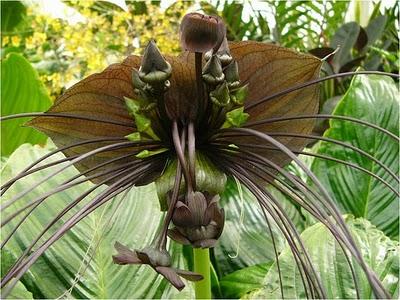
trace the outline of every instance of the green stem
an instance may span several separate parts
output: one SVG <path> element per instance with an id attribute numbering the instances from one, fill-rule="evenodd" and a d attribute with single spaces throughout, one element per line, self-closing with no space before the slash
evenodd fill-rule
<path id="1" fill-rule="evenodd" d="M 196 299 L 211 299 L 211 283 L 210 268 L 210 264 L 209 249 L 193 248 L 194 258 L 194 271 L 200 274 L 204 277 L 202 281 L 195 282 L 195 293 Z"/>

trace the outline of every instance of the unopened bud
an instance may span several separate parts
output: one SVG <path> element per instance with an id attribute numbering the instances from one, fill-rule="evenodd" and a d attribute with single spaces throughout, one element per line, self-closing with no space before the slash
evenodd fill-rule
<path id="1" fill-rule="evenodd" d="M 225 81 L 223 83 L 218 86 L 217 87 L 214 91 L 210 92 L 210 98 L 213 103 L 218 106 L 225 106 L 228 104 L 229 104 L 230 99 L 229 90 L 227 85 Z"/>
<path id="2" fill-rule="evenodd" d="M 236 61 L 232 61 L 225 69 L 224 72 L 226 81 L 227 81 L 229 89 L 230 88 L 237 88 L 240 84 L 240 80 L 239 76 L 238 65 Z"/>
<path id="3" fill-rule="evenodd" d="M 214 85 L 216 85 L 220 83 L 224 80 L 224 73 L 222 72 L 222 68 L 221 63 L 219 59 L 215 54 L 206 64 L 204 67 L 202 75 L 204 81 L 209 84 Z"/>
<path id="4" fill-rule="evenodd" d="M 150 84 L 157 83 L 161 83 L 167 80 L 171 76 L 172 70 L 171 66 L 164 58 L 153 40 L 151 40 L 146 47 L 142 60 L 140 69 L 139 70 L 139 76 L 141 80 L 145 82 Z"/>
<path id="5" fill-rule="evenodd" d="M 230 53 L 228 42 L 226 37 L 225 37 L 219 48 L 216 52 L 212 50 L 208 51 L 205 55 L 205 59 L 208 60 L 210 59 L 213 54 L 216 54 L 219 58 L 223 67 L 231 63 L 233 59 Z"/>

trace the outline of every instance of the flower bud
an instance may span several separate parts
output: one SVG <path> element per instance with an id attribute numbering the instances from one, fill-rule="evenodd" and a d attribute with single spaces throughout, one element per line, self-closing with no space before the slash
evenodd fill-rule
<path id="1" fill-rule="evenodd" d="M 226 29 L 224 24 L 220 18 L 216 16 L 209 16 L 198 13 L 190 13 L 185 15 L 181 23 L 180 30 L 180 40 L 182 48 L 191 52 L 199 52 L 203 53 L 211 49 L 217 50 L 220 46 L 226 34 Z"/>
<path id="2" fill-rule="evenodd" d="M 141 80 L 139 76 L 139 72 L 138 70 L 134 68 L 132 71 L 132 83 L 134 88 L 139 91 L 143 90 L 146 84 L 146 83 Z"/>
<path id="3" fill-rule="evenodd" d="M 203 80 L 207 83 L 211 85 L 216 85 L 220 83 L 224 80 L 224 73 L 222 72 L 222 68 L 221 63 L 219 59 L 216 55 L 213 55 L 211 59 L 208 61 L 204 67 L 202 74 Z"/>
<path id="4" fill-rule="evenodd" d="M 212 50 L 208 51 L 205 55 L 205 59 L 208 60 L 210 59 L 214 52 L 217 56 L 218 56 L 221 62 L 222 66 L 225 66 L 231 63 L 233 59 L 230 53 L 228 42 L 226 36 L 219 48 L 216 52 Z"/>
<path id="5" fill-rule="evenodd" d="M 222 232 L 224 224 L 224 213 L 223 209 L 218 208 L 217 203 L 219 199 L 219 195 L 212 196 L 207 193 L 194 192 L 189 194 L 184 199 L 183 197 L 177 202 L 172 220 L 176 227 L 168 231 L 169 237 L 180 243 L 192 246 L 198 248 L 208 248 L 214 246 Z"/>
<path id="6" fill-rule="evenodd" d="M 229 89 L 230 88 L 237 88 L 240 84 L 239 73 L 238 69 L 238 65 L 236 61 L 233 61 L 225 68 L 224 72 L 226 81 L 227 81 Z"/>
<path id="7" fill-rule="evenodd" d="M 153 40 L 151 40 L 146 47 L 142 60 L 140 69 L 139 70 L 139 77 L 142 81 L 150 84 L 157 83 L 162 83 L 165 81 L 171 76 L 172 70 L 171 66 L 164 58 Z"/>
<path id="8" fill-rule="evenodd" d="M 217 87 L 214 91 L 210 92 L 210 98 L 213 103 L 218 106 L 227 106 L 225 105 L 229 104 L 230 100 L 229 90 L 226 82 L 224 81 L 223 83 L 218 86 Z"/>

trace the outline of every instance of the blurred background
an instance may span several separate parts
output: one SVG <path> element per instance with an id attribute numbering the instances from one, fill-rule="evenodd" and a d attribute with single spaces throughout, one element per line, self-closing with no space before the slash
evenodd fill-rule
<path id="1" fill-rule="evenodd" d="M 2 2 L 2 50 L 1 55 L 4 59 L 10 51 L 22 54 L 38 72 L 41 79 L 46 86 L 53 99 L 65 89 L 89 74 L 100 71 L 110 64 L 121 60 L 129 54 L 140 54 L 150 38 L 154 38 L 163 53 L 178 53 L 180 49 L 178 42 L 178 31 L 180 18 L 189 11 L 202 10 L 207 13 L 220 15 L 227 24 L 229 40 L 255 40 L 274 43 L 324 57 L 340 44 L 343 52 L 335 55 L 344 58 L 340 61 L 335 61 L 331 72 L 347 71 L 362 65 L 367 70 L 380 69 L 391 72 L 398 72 L 398 27 L 399 5 L 397 1 L 227 1 L 133 1 L 118 0 L 102 1 L 85 0 L 81 1 L 39 0 L 29 1 L 10 1 Z"/>

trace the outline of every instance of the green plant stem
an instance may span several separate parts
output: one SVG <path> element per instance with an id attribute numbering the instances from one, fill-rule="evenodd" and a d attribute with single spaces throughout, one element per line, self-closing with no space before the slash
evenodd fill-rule
<path id="1" fill-rule="evenodd" d="M 204 277 L 202 281 L 195 282 L 195 293 L 196 299 L 211 299 L 211 285 L 210 266 L 210 262 L 209 249 L 193 248 L 194 258 L 194 271 L 200 274 Z"/>

